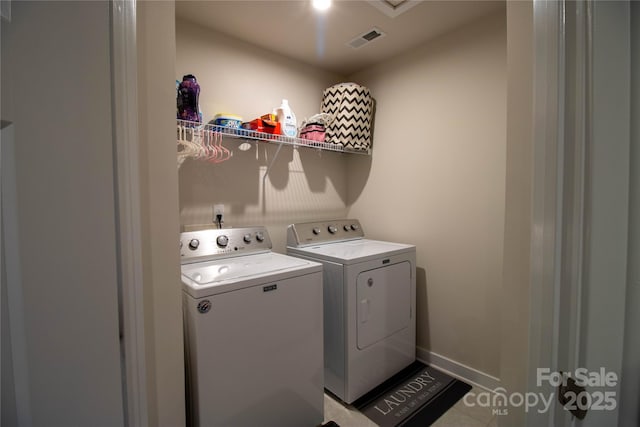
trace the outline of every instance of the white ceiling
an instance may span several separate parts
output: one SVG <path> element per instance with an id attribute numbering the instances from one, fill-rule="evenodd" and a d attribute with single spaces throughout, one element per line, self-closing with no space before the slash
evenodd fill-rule
<path id="1" fill-rule="evenodd" d="M 233 37 L 314 66 L 346 76 L 379 62 L 385 61 L 399 54 L 412 49 L 435 37 L 504 7 L 504 1 L 476 0 L 434 0 L 414 1 L 392 0 L 333 0 L 333 7 L 321 14 L 312 9 L 310 0 L 273 1 L 269 0 L 252 1 L 244 0 L 223 1 L 219 0 L 199 1 L 177 0 L 176 5 L 176 16 Z M 382 31 L 385 35 L 356 50 L 346 44 L 374 27 Z M 392 4 L 404 3 L 406 11 L 393 18 L 382 12 L 387 9 L 393 15 Z M 414 7 L 407 7 L 410 3 L 415 3 Z M 377 7 L 373 7 L 372 3 L 378 3 Z"/>

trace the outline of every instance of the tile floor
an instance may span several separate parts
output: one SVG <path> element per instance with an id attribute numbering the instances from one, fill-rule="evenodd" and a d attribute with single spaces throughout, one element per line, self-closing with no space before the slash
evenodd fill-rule
<path id="1" fill-rule="evenodd" d="M 461 398 L 460 400 L 433 424 L 434 427 L 497 427 L 496 416 L 492 415 L 491 409 L 477 406 L 473 407 L 467 406 Z M 325 422 L 333 420 L 341 427 L 377 427 L 377 425 L 351 406 L 346 406 L 338 401 L 332 396 L 325 394 Z M 476 393 L 479 391 L 475 388 L 470 391 Z"/>

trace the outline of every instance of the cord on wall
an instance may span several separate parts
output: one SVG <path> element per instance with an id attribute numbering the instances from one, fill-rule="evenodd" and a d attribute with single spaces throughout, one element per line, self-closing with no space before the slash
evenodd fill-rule
<path id="1" fill-rule="evenodd" d="M 223 228 L 224 220 L 223 222 L 224 209 L 224 205 L 222 204 L 215 204 L 213 207 L 214 216 L 213 220 L 217 227 L 219 229 Z"/>

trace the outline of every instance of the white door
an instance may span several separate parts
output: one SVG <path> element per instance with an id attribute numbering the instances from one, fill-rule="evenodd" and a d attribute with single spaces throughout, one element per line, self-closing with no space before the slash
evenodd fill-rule
<path id="1" fill-rule="evenodd" d="M 538 120 L 552 128 L 558 138 L 557 149 L 546 156 L 556 158 L 559 178 L 542 202 L 556 205 L 554 213 L 544 218 L 541 229 L 553 226 L 554 238 L 539 245 L 550 256 L 535 292 L 539 297 L 533 300 L 532 315 L 542 321 L 531 321 L 529 391 L 559 393 L 557 387 L 542 388 L 536 385 L 536 368 L 573 373 L 578 369 L 585 369 L 590 375 L 615 374 L 614 383 L 602 386 L 586 385 L 582 401 L 573 399 L 572 406 L 586 410 L 584 421 L 573 417 L 553 399 L 554 408 L 547 412 L 529 411 L 527 425 L 580 426 L 640 426 L 637 406 L 639 397 L 640 353 L 638 305 L 640 301 L 640 276 L 638 267 L 640 200 L 638 180 L 640 128 L 636 119 L 640 111 L 640 93 L 638 89 L 640 33 L 638 29 L 640 5 L 626 1 L 612 2 L 580 1 L 556 3 L 561 6 L 544 23 L 561 23 L 562 36 L 548 42 L 561 52 L 551 62 L 563 57 L 557 69 L 551 67 L 547 78 L 559 88 L 557 95 L 548 99 L 559 108 L 557 114 L 548 111 L 536 116 Z M 548 2 L 536 2 L 536 15 L 542 17 Z M 538 94 L 552 94 L 541 87 L 537 87 Z M 606 393 L 614 399 L 599 400 Z M 538 53 L 537 61 L 549 60 Z"/>
<path id="2" fill-rule="evenodd" d="M 11 22 L 2 27 L 2 80 L 11 82 L 12 96 L 2 90 L 3 119 L 12 121 L 14 130 L 17 231 L 18 240 L 5 236 L 5 262 L 10 252 L 18 257 L 20 263 L 7 262 L 6 268 L 14 267 L 21 277 L 15 288 L 22 292 L 22 308 L 9 293 L 9 313 L 15 308 L 23 316 L 23 357 L 14 357 L 18 346 L 12 335 L 13 367 L 15 373 L 22 366 L 22 378 L 15 377 L 16 405 L 20 425 L 26 425 L 29 417 L 33 426 L 109 425 L 114 427 L 125 425 L 120 340 L 117 244 L 112 108 L 110 2 L 11 2 Z"/>

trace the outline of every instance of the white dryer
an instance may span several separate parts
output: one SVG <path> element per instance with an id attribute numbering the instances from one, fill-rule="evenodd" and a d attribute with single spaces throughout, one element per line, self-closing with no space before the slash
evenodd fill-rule
<path id="1" fill-rule="evenodd" d="M 265 426 L 313 427 L 323 422 L 324 414 L 322 308 L 322 266 L 317 263 L 272 252 L 269 235 L 263 227 L 196 231 L 181 233 L 182 278 L 188 425 L 194 426 L 246 427 Z"/>
<path id="2" fill-rule="evenodd" d="M 416 321 L 415 295 L 416 291 L 415 267 L 416 259 L 415 246 L 366 239 L 359 221 L 354 219 L 292 224 L 287 229 L 287 254 L 323 263 L 325 382 L 325 387 L 346 403 L 351 403 L 415 361 Z"/>

